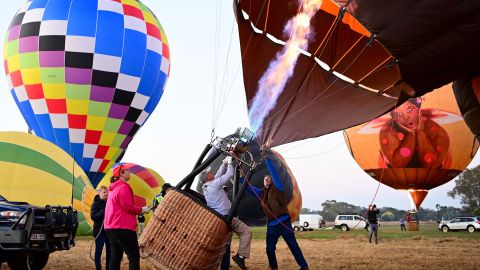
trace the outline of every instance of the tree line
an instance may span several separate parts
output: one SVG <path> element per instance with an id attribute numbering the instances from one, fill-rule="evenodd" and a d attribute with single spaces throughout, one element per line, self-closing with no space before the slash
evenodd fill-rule
<path id="1" fill-rule="evenodd" d="M 314 210 L 307 208 L 302 208 L 301 214 L 320 214 L 326 221 L 333 222 L 338 214 L 357 214 L 366 217 L 367 208 L 354 205 L 344 202 L 338 202 L 335 200 L 326 200 L 322 205 L 323 210 Z M 433 210 L 420 207 L 417 213 L 418 219 L 422 221 L 429 221 L 448 220 L 458 216 L 469 215 L 462 209 L 449 206 L 442 206 L 437 203 L 437 209 Z M 391 207 L 380 207 L 380 211 L 379 219 L 382 221 L 395 221 L 401 218 L 405 218 L 408 213 L 406 210 L 401 210 Z"/>

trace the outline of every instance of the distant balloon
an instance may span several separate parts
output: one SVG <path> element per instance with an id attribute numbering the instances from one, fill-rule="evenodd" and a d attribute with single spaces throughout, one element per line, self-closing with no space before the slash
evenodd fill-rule
<path id="1" fill-rule="evenodd" d="M 83 171 L 66 152 L 57 146 L 49 142 L 31 134 L 19 132 L 0 132 L 0 173 L 3 177 L 0 183 L 0 194 L 10 200 L 27 202 L 41 207 L 47 205 L 71 205 L 72 196 L 73 194 L 73 207 L 78 211 L 79 227 L 77 234 L 82 235 L 87 235 L 91 233 L 93 223 L 90 217 L 90 207 L 96 192 Z"/>
<path id="2" fill-rule="evenodd" d="M 25 3 L 12 20 L 5 39 L 4 64 L 8 82 L 13 96 L 30 129 L 37 135 L 56 144 L 69 153 L 85 171 L 93 185 L 97 184 L 131 142 L 134 136 L 151 114 L 162 96 L 170 68 L 170 58 L 167 38 L 157 18 L 142 2 L 130 0 L 94 0 L 90 1 L 70 0 L 30 0 Z"/>
<path id="3" fill-rule="evenodd" d="M 468 166 L 478 149 L 478 145 L 474 137 L 461 117 L 450 84 L 421 97 L 410 99 L 389 113 L 365 124 L 348 129 L 344 133 L 347 144 L 355 160 L 371 177 L 384 184 L 396 189 L 409 190 L 415 204 L 418 209 L 429 190 L 446 183 L 456 177 Z"/>
<path id="4" fill-rule="evenodd" d="M 130 171 L 130 179 L 128 183 L 132 188 L 134 195 L 135 205 L 142 206 L 148 205 L 152 205 L 153 198 L 160 193 L 162 185 L 165 183 L 164 179 L 155 171 L 149 168 L 144 167 L 133 163 L 122 163 L 122 166 Z M 119 165 L 115 165 L 111 170 L 109 170 L 97 187 L 103 186 L 110 187 L 110 178 L 112 177 L 113 169 Z M 145 215 L 145 226 L 148 222 L 153 213 L 151 213 Z"/>

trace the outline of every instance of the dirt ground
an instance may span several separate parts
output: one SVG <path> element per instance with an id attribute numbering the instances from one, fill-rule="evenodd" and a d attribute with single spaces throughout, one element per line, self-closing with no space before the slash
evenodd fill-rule
<path id="1" fill-rule="evenodd" d="M 319 240 L 299 239 L 298 241 L 311 269 L 480 269 L 480 241 L 476 239 L 447 238 L 437 239 L 419 237 L 411 239 L 380 240 L 379 245 L 369 244 L 367 239 L 351 238 L 345 238 L 329 240 Z M 77 241 L 77 246 L 68 251 L 52 253 L 46 269 L 94 269 L 94 262 L 88 257 L 92 241 L 84 238 Z M 265 245 L 264 240 L 252 240 L 251 258 L 246 261 L 248 269 L 268 269 L 268 264 L 265 252 Z M 277 248 L 277 256 L 280 269 L 298 269 L 294 259 L 284 241 L 280 239 Z M 141 269 L 154 269 L 149 262 L 141 260 Z M 235 239 L 232 245 L 232 257 L 239 244 Z M 128 263 L 125 255 L 121 269 L 128 269 Z M 239 269 L 233 261 L 230 269 Z M 0 269 L 9 269 L 5 265 Z"/>

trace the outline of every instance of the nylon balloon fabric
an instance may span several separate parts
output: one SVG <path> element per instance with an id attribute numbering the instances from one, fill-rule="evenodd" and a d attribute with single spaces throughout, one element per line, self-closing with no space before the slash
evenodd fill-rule
<path id="1" fill-rule="evenodd" d="M 133 0 L 96 0 L 92 1 L 76 0 L 32 0 L 26 2 L 14 17 L 7 32 L 4 45 L 4 64 L 7 78 L 13 97 L 29 127 L 37 135 L 56 144 L 73 156 L 85 171 L 94 186 L 99 182 L 105 173 L 116 161 L 151 114 L 161 98 L 170 69 L 170 58 L 167 38 L 157 18 L 142 2 Z"/>
<path id="2" fill-rule="evenodd" d="M 54 144 L 31 134 L 19 132 L 0 132 L 0 174 L 4 176 L 0 182 L 0 194 L 12 201 L 21 201 L 42 207 L 46 205 L 72 205 L 77 211 L 79 223 L 77 235 L 91 235 L 93 223 L 90 216 L 91 205 L 97 193 L 90 183 L 86 175 L 67 153 Z"/>
<path id="3" fill-rule="evenodd" d="M 383 184 L 399 190 L 409 190 L 418 209 L 429 190 L 449 182 L 463 171 L 474 157 L 478 149 L 478 144 L 461 115 L 450 84 L 438 89 L 424 96 L 410 99 L 389 113 L 367 123 L 348 129 L 344 132 L 346 142 L 353 157 L 359 166 L 373 178 Z"/>

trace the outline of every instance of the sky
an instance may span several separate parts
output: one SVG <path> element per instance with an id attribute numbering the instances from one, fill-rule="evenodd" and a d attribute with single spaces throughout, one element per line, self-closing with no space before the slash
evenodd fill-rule
<path id="1" fill-rule="evenodd" d="M 131 143 L 122 161 L 135 163 L 155 170 L 162 175 L 167 182 L 178 183 L 189 173 L 202 150 L 210 141 L 213 127 L 215 127 L 215 136 L 225 136 L 234 132 L 237 127 L 249 126 L 244 93 L 238 36 L 233 10 L 232 1 L 212 0 L 208 1 L 188 0 L 176 1 L 144 0 L 143 3 L 149 7 L 158 18 L 166 33 L 170 45 L 171 65 L 170 75 L 163 96 L 153 114 L 138 132 Z M 332 134 L 282 146 L 276 148 L 285 158 L 299 184 L 303 199 L 303 207 L 319 210 L 323 202 L 330 200 L 342 201 L 361 206 L 366 206 L 373 200 L 380 207 L 390 206 L 400 209 L 409 209 L 410 203 L 406 191 L 398 191 L 384 185 L 380 185 L 363 171 L 351 157 L 344 141 L 342 131 Z M 0 131 L 27 131 L 27 127 L 10 93 L 5 77 L 0 75 Z M 421 207 L 435 209 L 435 204 L 460 207 L 460 200 L 447 197 L 447 192 L 453 189 L 455 185 L 452 181 L 430 191 Z M 11 20 L 24 1 L 12 0 L 2 2 L 0 13 L 0 32 L 5 34 Z M 480 158 L 478 153 L 468 167 L 472 168 L 480 163 Z M 214 122 L 214 113 L 219 116 Z M 0 54 L 3 56 L 3 45 Z M 220 111 L 220 104 L 224 105 Z"/>

